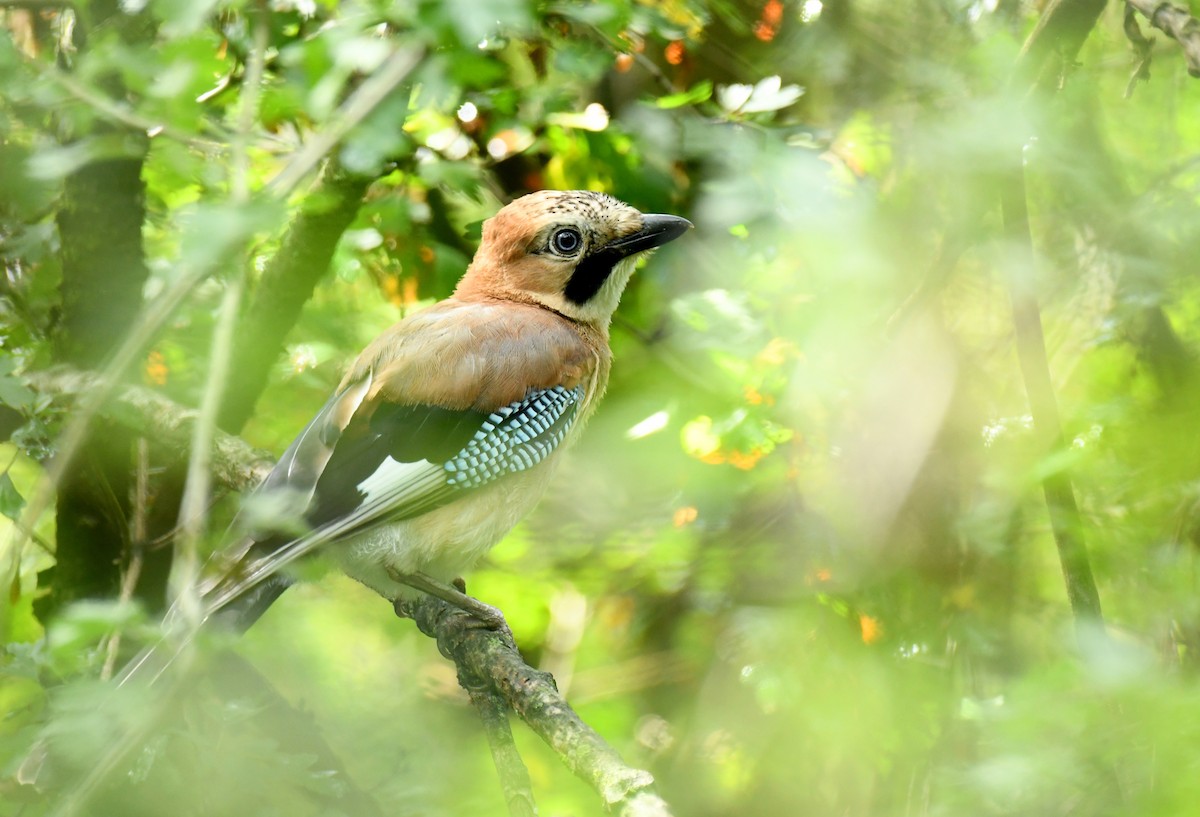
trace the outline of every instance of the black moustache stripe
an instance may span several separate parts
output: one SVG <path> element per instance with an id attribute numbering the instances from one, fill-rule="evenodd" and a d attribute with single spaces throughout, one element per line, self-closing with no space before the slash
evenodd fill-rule
<path id="1" fill-rule="evenodd" d="M 624 256 L 618 252 L 602 250 L 580 260 L 564 290 L 564 295 L 569 301 L 582 306 L 592 299 L 602 287 L 612 273 L 616 265 Z"/>

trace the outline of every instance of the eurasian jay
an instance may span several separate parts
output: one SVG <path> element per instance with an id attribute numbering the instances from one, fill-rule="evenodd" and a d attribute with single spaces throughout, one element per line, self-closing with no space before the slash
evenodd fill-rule
<path id="1" fill-rule="evenodd" d="M 609 324 L 640 253 L 673 241 L 692 226 L 685 218 L 645 214 L 607 195 L 583 191 L 545 191 L 518 198 L 484 223 L 481 246 L 451 297 L 390 327 L 360 354 L 331 398 L 291 444 L 258 491 L 291 498 L 311 530 L 296 540 L 275 533 L 247 542 L 234 566 L 203 592 L 207 612 L 230 605 L 238 627 L 248 627 L 291 582 L 278 570 L 317 547 L 333 552 L 345 573 L 393 601 L 411 592 L 407 577 L 423 574 L 445 582 L 467 570 L 535 506 L 549 484 L 557 457 L 576 439 L 605 391 L 610 369 Z"/>
<path id="2" fill-rule="evenodd" d="M 292 581 L 280 569 L 318 547 L 332 550 L 346 573 L 394 602 L 416 587 L 430 591 L 469 568 L 534 507 L 550 482 L 556 459 L 578 436 L 605 391 L 611 364 L 607 327 L 640 253 L 670 242 L 693 226 L 685 219 L 668 215 L 646 215 L 607 195 L 582 191 L 543 191 L 514 200 L 484 224 L 481 246 L 451 297 L 390 327 L 360 354 L 332 397 L 296 438 L 258 489 L 259 494 L 287 498 L 311 529 L 298 539 L 275 533 L 250 538 L 226 554 L 202 592 L 198 624 L 218 612 L 240 630 L 252 624 Z M 158 677 L 175 657 L 150 646 L 124 668 L 119 684 L 137 675 Z M 21 780 L 36 780 L 45 751 L 39 743 L 18 773 Z M 461 594 L 457 601 L 494 626 L 504 626 L 487 607 Z M 116 750 L 91 775 L 97 780 L 122 754 Z"/>

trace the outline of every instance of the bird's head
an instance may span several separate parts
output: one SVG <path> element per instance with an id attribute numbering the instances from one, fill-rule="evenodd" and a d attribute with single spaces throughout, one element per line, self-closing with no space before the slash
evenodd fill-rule
<path id="1" fill-rule="evenodd" d="M 482 242 L 456 293 L 460 296 L 474 295 L 538 303 L 578 321 L 606 328 L 640 254 L 678 238 L 692 226 L 686 219 L 668 215 L 646 214 L 606 194 L 584 191 L 542 191 L 516 199 L 483 224 Z"/>

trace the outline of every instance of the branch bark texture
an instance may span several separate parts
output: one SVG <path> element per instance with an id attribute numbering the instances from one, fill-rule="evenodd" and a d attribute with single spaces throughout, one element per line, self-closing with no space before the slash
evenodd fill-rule
<path id="1" fill-rule="evenodd" d="M 510 817 L 534 817 L 537 813 L 529 775 L 517 749 L 512 735 L 507 704 L 486 678 L 470 675 L 464 667 L 459 667 L 458 679 L 460 684 L 467 692 L 485 729 L 494 764 L 500 779 Z"/>
<path id="2" fill-rule="evenodd" d="M 1106 7 L 1106 0 L 1051 0 L 1043 12 L 1034 30 L 1026 40 L 1017 62 L 1017 76 L 1020 81 L 1019 86 L 1036 91 L 1043 91 L 1057 87 L 1065 69 L 1074 63 L 1081 48 Z"/>
<path id="3" fill-rule="evenodd" d="M 1036 286 L 1037 262 L 1028 212 L 1023 144 L 1013 144 L 1009 150 L 999 185 L 1001 209 L 1005 233 L 1018 257 L 1009 278 L 1015 340 L 1021 370 L 1036 431 L 1047 453 L 1061 450 L 1064 437 L 1048 359 Z M 1014 88 L 1025 89 L 1035 96 L 1055 90 L 1061 77 L 1075 58 L 1104 9 L 1104 0 L 1053 0 L 1023 48 L 1014 77 Z M 1041 480 L 1053 534 L 1077 630 L 1103 623 L 1100 601 L 1083 535 L 1083 524 L 1068 471 L 1059 468 Z"/>
<path id="4" fill-rule="evenodd" d="M 653 778 L 649 772 L 628 766 L 598 734 L 583 722 L 558 691 L 551 676 L 530 667 L 522 658 L 514 645 L 497 632 L 473 627 L 467 613 L 439 599 L 423 596 L 416 602 L 398 602 L 398 609 L 414 619 L 421 631 L 437 640 L 440 650 L 464 672 L 487 681 L 528 726 L 551 747 L 570 770 L 592 786 L 608 809 L 621 817 L 670 817 L 669 806 L 652 790 Z"/>
<path id="5" fill-rule="evenodd" d="M 96 367 L 114 350 L 141 307 L 142 289 L 148 274 L 141 243 L 141 226 L 144 219 L 141 157 L 103 160 L 84 165 L 66 178 L 57 221 L 62 259 L 61 318 L 55 332 L 56 359 L 77 366 Z M 44 617 L 68 602 L 92 596 L 116 595 L 127 541 L 132 438 L 118 428 L 100 426 L 83 443 L 74 467 L 64 474 L 57 505 L 57 559 L 50 594 L 37 602 L 38 615 Z"/>
<path id="6" fill-rule="evenodd" d="M 1142 15 L 1155 27 L 1177 41 L 1184 54 L 1188 68 L 1188 73 L 1193 77 L 1200 78 L 1200 22 L 1190 14 L 1188 9 L 1166 2 L 1158 2 L 1154 0 L 1126 0 L 1127 6 L 1134 9 Z"/>
<path id="7" fill-rule="evenodd" d="M 101 412 L 105 418 L 146 436 L 155 445 L 183 457 L 187 454 L 197 413 L 147 388 L 128 386 L 119 389 Z M 232 490 L 248 490 L 260 483 L 272 466 L 274 459 L 271 454 L 254 448 L 239 438 L 219 431 L 215 433 L 212 465 L 214 481 Z M 103 378 L 91 372 L 61 367 L 53 370 L 27 373 L 24 377 L 29 386 L 39 393 L 73 399 L 103 387 Z"/>
<path id="8" fill-rule="evenodd" d="M 270 370 L 282 351 L 287 334 L 295 324 L 304 305 L 327 270 L 341 236 L 356 216 L 371 179 L 345 172 L 333 161 L 325 166 L 315 188 L 307 196 L 301 210 L 289 226 L 280 246 L 267 265 L 258 284 L 251 304 L 239 322 L 237 334 L 240 353 L 236 366 L 232 367 L 218 419 L 219 428 L 235 433 L 245 425 L 266 384 Z"/>
<path id="9" fill-rule="evenodd" d="M 1023 167 L 1013 168 L 1002 184 L 1001 205 L 1006 231 L 1019 255 L 1016 269 L 1009 278 L 1017 352 L 1034 423 L 1044 451 L 1060 451 L 1064 441 L 1060 416 L 1050 371 L 1037 295 L 1033 283 L 1036 271 L 1036 261 L 1028 216 Z M 1101 605 L 1082 532 L 1083 525 L 1068 472 L 1057 469 L 1043 478 L 1042 484 L 1069 600 L 1078 626 L 1102 622 Z"/>

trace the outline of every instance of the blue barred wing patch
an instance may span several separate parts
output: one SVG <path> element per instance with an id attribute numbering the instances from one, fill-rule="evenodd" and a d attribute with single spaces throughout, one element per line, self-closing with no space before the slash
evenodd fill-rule
<path id="1" fill-rule="evenodd" d="M 535 392 L 522 400 L 501 408 L 491 414 L 465 447 L 443 465 L 448 484 L 461 488 L 480 487 L 508 474 L 527 470 L 542 461 L 560 444 L 573 423 L 584 392 L 581 386 L 570 390 L 559 386 Z"/>

